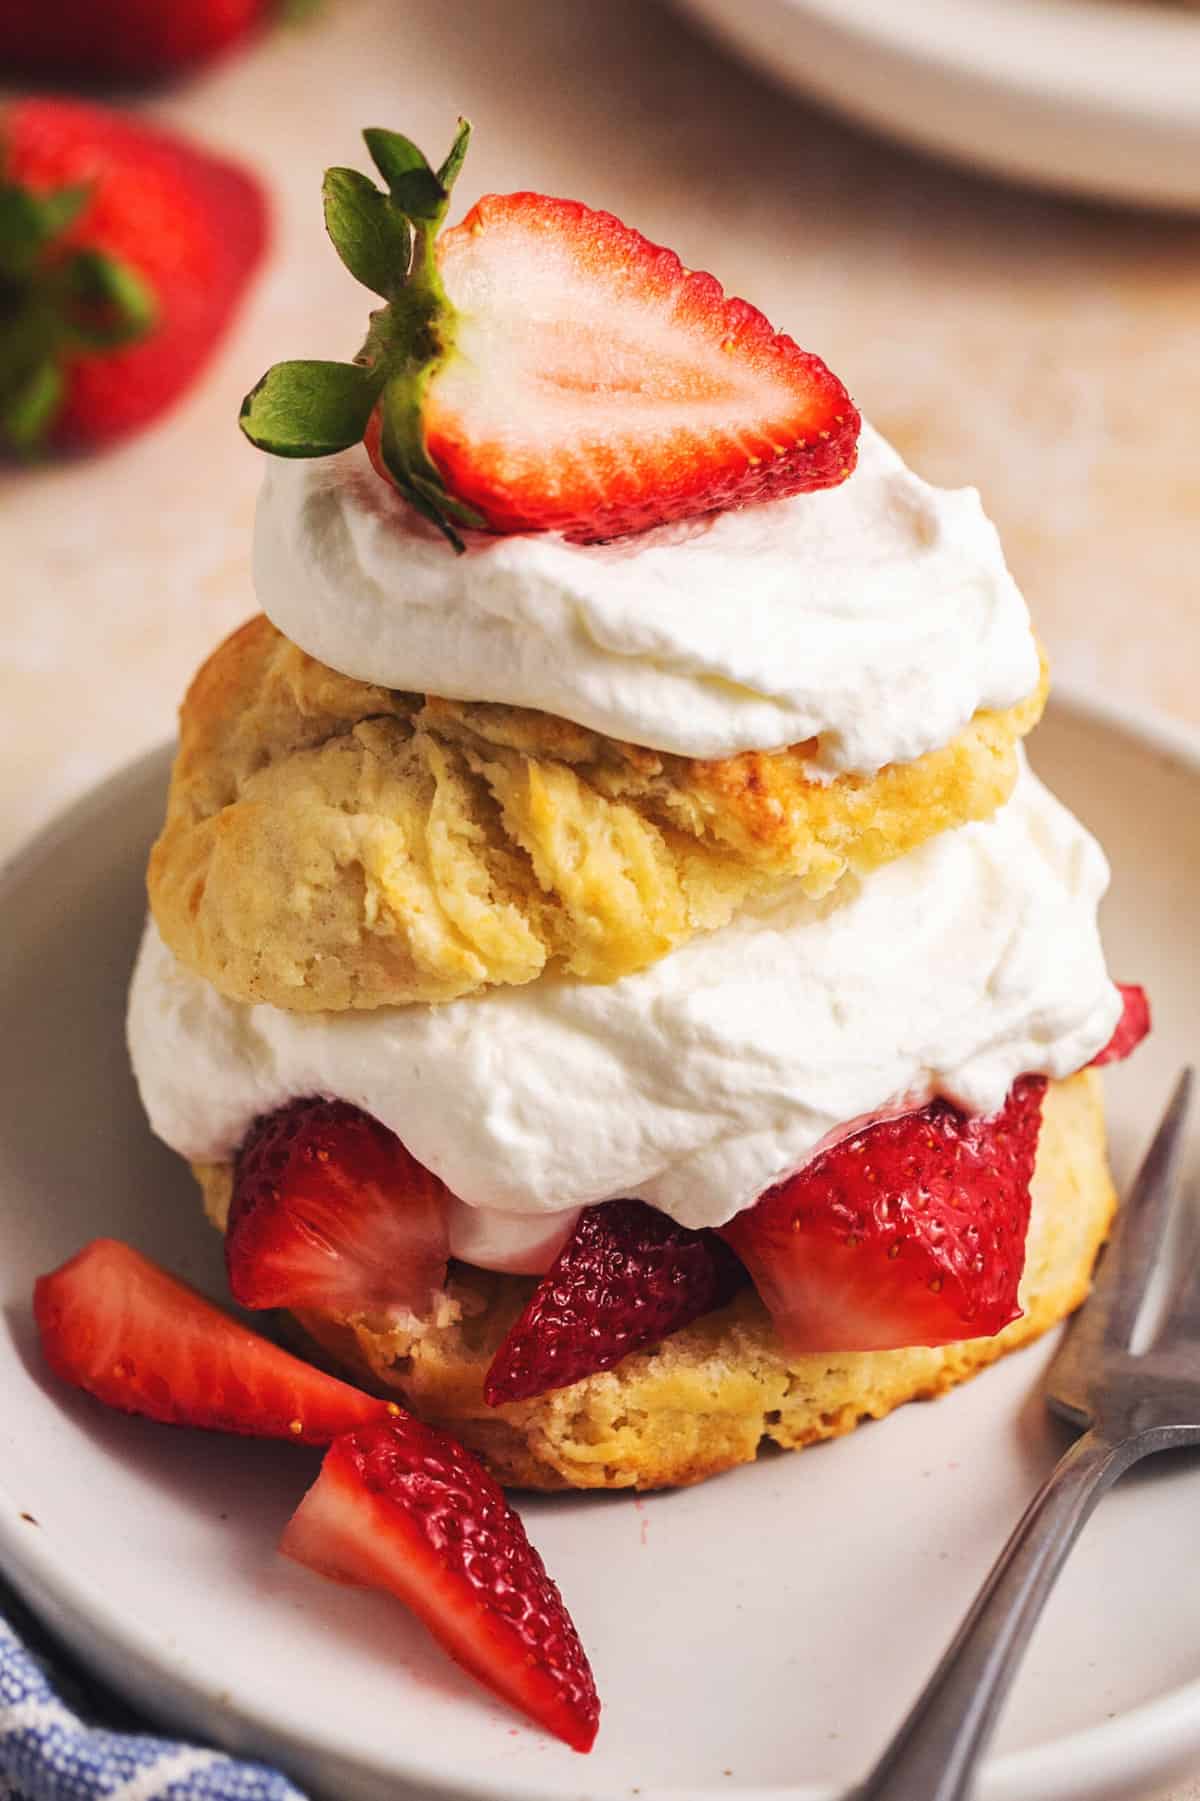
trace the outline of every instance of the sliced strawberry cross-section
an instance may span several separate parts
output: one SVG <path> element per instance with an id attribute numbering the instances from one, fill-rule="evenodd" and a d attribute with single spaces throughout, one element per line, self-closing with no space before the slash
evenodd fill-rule
<path id="1" fill-rule="evenodd" d="M 497 1695 L 582 1753 L 590 1749 L 598 1729 L 599 1703 L 589 1663 L 559 1592 L 498 1485 L 463 1447 L 445 1434 L 407 1417 L 340 1437 L 327 1454 L 319 1476 L 287 1526 L 280 1546 L 284 1554 L 333 1580 L 387 1590 L 413 1610 L 456 1661 Z"/>
<path id="2" fill-rule="evenodd" d="M 772 327 L 757 308 L 726 295 L 714 276 L 684 268 L 678 257 L 612 216 L 569 200 L 521 193 L 484 198 L 438 245 L 441 280 L 457 316 L 457 349 L 428 390 L 425 419 L 428 449 L 450 491 L 477 511 L 494 532 L 555 529 L 580 540 L 609 538 L 695 514 L 836 485 L 853 469 L 860 419 L 844 387 L 821 360 Z"/>
<path id="3" fill-rule="evenodd" d="M 411 1157 L 395 1134 L 361 1110 L 341 1101 L 298 1100 L 257 1121 L 245 1140 L 235 1163 L 233 1194 L 226 1236 L 226 1264 L 233 1297 L 248 1308 L 310 1308 L 341 1319 L 405 1313 L 426 1317 L 445 1278 L 448 1253 L 447 1192 L 439 1180 Z"/>
<path id="4" fill-rule="evenodd" d="M 44 1353 L 54 1373 L 113 1408 L 168 1423 L 325 1445 L 339 1434 L 397 1413 L 393 1403 L 375 1399 L 295 1358 L 218 1310 L 192 1289 L 125 1244 L 99 1238 L 35 1285 L 34 1311 Z"/>
<path id="5" fill-rule="evenodd" d="M 720 1230 L 748 1268 L 788 1352 L 864 1351 L 936 1345 L 995 1334 L 1017 1316 L 1045 1078 L 1019 1078 L 1000 1113 L 985 1119 L 967 1117 L 942 1100 L 900 1117 L 878 1122 L 829 1148 L 793 1178 L 773 1188 Z"/>
<path id="6" fill-rule="evenodd" d="M 691 1231 L 639 1200 L 620 1200 L 597 1205 L 584 1211 L 572 1236 L 500 1346 L 485 1378 L 484 1395 L 490 1405 L 528 1398 L 610 1368 L 631 1352 L 654 1345 L 696 1318 L 724 1304 L 745 1281 L 745 1272 L 714 1233 Z"/>
<path id="7" fill-rule="evenodd" d="M 462 120 L 454 146 L 436 172 L 412 142 L 387 130 L 364 134 L 386 192 L 352 169 L 326 172 L 325 223 L 349 272 L 384 300 L 353 364 L 290 362 L 274 365 L 242 404 L 242 430 L 261 449 L 284 456 L 323 456 L 364 439 L 378 472 L 461 551 L 460 527 L 510 533 L 554 530 L 582 542 L 602 540 L 722 509 L 838 485 L 855 468 L 860 417 L 840 379 L 753 308 L 607 212 L 530 192 L 487 196 L 439 239 L 470 130 Z"/>

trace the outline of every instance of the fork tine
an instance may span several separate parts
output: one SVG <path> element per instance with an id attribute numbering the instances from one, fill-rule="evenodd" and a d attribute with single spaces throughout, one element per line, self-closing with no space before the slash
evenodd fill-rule
<path id="1" fill-rule="evenodd" d="M 1169 1351 L 1190 1347 L 1200 1356 L 1200 1220 L 1192 1209 L 1193 1216 L 1182 1261 L 1182 1273 L 1172 1293 L 1161 1325 L 1155 1340 L 1154 1348 Z"/>
<path id="2" fill-rule="evenodd" d="M 1166 1112 L 1140 1168 L 1129 1197 L 1118 1218 L 1117 1228 L 1102 1262 L 1096 1285 L 1096 1296 L 1103 1319 L 1102 1342 L 1109 1347 L 1130 1348 L 1144 1297 L 1178 1190 L 1181 1158 L 1193 1087 L 1193 1070 L 1184 1068 Z"/>
<path id="3" fill-rule="evenodd" d="M 1090 1297 L 1070 1323 L 1045 1373 L 1045 1396 L 1051 1408 L 1082 1428 L 1095 1417 L 1096 1383 L 1102 1378 L 1105 1349 L 1128 1349 L 1175 1189 L 1175 1175 L 1192 1089 L 1192 1071 L 1183 1071 L 1096 1270 Z"/>

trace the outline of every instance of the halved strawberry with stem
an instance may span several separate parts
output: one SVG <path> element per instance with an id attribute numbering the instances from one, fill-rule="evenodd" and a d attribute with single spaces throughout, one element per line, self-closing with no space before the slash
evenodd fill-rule
<path id="1" fill-rule="evenodd" d="M 1018 1290 L 1023 1269 L 1045 1077 L 1027 1076 L 1016 1081 L 1001 1112 L 987 1119 L 966 1116 L 942 1100 L 900 1117 L 878 1122 L 836 1144 L 720 1230 L 747 1267 L 788 1352 L 865 1351 L 936 1345 L 995 1334 L 1019 1315 Z"/>
<path id="2" fill-rule="evenodd" d="M 590 1749 L 598 1727 L 599 1703 L 589 1663 L 558 1590 L 497 1483 L 461 1445 L 443 1433 L 407 1416 L 340 1437 L 325 1457 L 321 1472 L 286 1528 L 280 1547 L 284 1554 L 333 1580 L 387 1590 L 411 1608 L 456 1661 L 496 1694 L 581 1753 Z"/>
<path id="3" fill-rule="evenodd" d="M 225 1245 L 227 1271 L 233 1297 L 248 1308 L 308 1308 L 340 1318 L 407 1313 L 426 1318 L 445 1277 L 448 1257 L 447 1192 L 439 1180 L 411 1157 L 395 1134 L 360 1109 L 343 1102 L 303 1098 L 255 1122 L 237 1157 Z"/>
<path id="4" fill-rule="evenodd" d="M 350 273 L 384 299 L 354 364 L 288 362 L 274 366 L 244 401 L 241 427 L 258 447 L 283 456 L 323 456 L 365 438 L 377 468 L 460 549 L 459 525 L 506 533 L 554 530 L 580 541 L 607 539 L 671 520 L 839 484 L 854 468 L 860 419 L 848 393 L 820 359 L 773 329 L 761 313 L 608 213 L 529 192 L 485 197 L 458 226 L 438 238 L 470 133 L 463 120 L 451 152 L 436 173 L 413 143 L 395 133 L 371 129 L 363 135 L 388 193 L 352 169 L 330 169 L 325 180 L 325 222 Z"/>
<path id="5" fill-rule="evenodd" d="M 724 1304 L 745 1281 L 745 1271 L 721 1240 L 711 1233 L 688 1230 L 639 1200 L 619 1200 L 586 1209 L 573 1234 L 502 1343 L 485 1377 L 484 1394 L 489 1406 L 524 1399 L 613 1367 L 628 1354 L 655 1344 L 702 1315 Z"/>
<path id="6" fill-rule="evenodd" d="M 1091 1067 L 1099 1067 L 1127 1058 L 1151 1031 L 1151 1015 L 1148 997 L 1143 987 L 1127 984 L 1116 984 L 1123 999 L 1123 1011 L 1111 1038 L 1092 1060 Z"/>
<path id="7" fill-rule="evenodd" d="M 195 1291 L 125 1244 L 99 1238 L 54 1272 L 38 1279 L 34 1293 L 34 1311 L 44 1353 L 55 1374 L 114 1408 L 167 1423 L 326 1445 L 339 1434 L 399 1412 L 394 1404 L 371 1397 L 293 1357 L 218 1310 Z"/>

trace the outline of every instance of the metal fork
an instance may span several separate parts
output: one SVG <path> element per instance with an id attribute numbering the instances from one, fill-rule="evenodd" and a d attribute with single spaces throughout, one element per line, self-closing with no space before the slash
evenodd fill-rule
<path id="1" fill-rule="evenodd" d="M 1092 1296 L 1073 1322 L 1046 1375 L 1046 1399 L 1051 1410 L 1082 1431 L 1032 1501 L 915 1706 L 853 1801 L 967 1801 L 979 1761 L 1039 1616 L 1069 1551 L 1101 1496 L 1132 1464 L 1157 1451 L 1200 1444 L 1200 1256 L 1185 1270 L 1149 1349 L 1134 1355 L 1135 1332 L 1166 1227 L 1178 1195 L 1182 1147 L 1193 1082 L 1191 1070 L 1183 1072 L 1101 1262 Z"/>

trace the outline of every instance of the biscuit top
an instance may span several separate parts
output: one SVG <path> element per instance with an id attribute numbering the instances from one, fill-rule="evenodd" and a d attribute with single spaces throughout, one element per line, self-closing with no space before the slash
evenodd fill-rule
<path id="1" fill-rule="evenodd" d="M 185 700 L 164 830 L 151 855 L 147 884 L 155 919 L 173 953 L 231 997 L 308 1011 L 447 1001 L 495 985 L 521 985 L 553 972 L 604 983 L 649 964 L 697 934 L 723 925 L 750 896 L 794 884 L 814 899 L 955 825 L 992 814 L 1017 780 L 1016 746 L 1041 712 L 1042 689 L 1018 708 L 978 715 L 950 746 L 865 779 L 815 783 L 806 777 L 806 747 L 704 763 L 638 749 L 537 711 L 413 695 L 355 681 L 310 658 L 259 615 L 218 648 L 196 677 Z"/>
<path id="2" fill-rule="evenodd" d="M 975 490 L 938 490 L 917 477 L 877 432 L 864 428 L 857 471 L 838 488 L 706 515 L 606 544 L 577 544 L 553 532 L 498 537 L 468 532 L 461 557 L 373 473 L 361 448 L 318 462 L 269 460 L 257 517 L 254 570 L 259 603 L 278 628 L 313 657 L 346 675 L 389 688 L 533 708 L 636 745 L 691 758 L 719 758 L 813 741 L 810 774 L 871 774 L 948 744 L 979 709 L 1007 709 L 1030 694 L 1038 682 L 1038 656 L 1026 608 Z"/>

